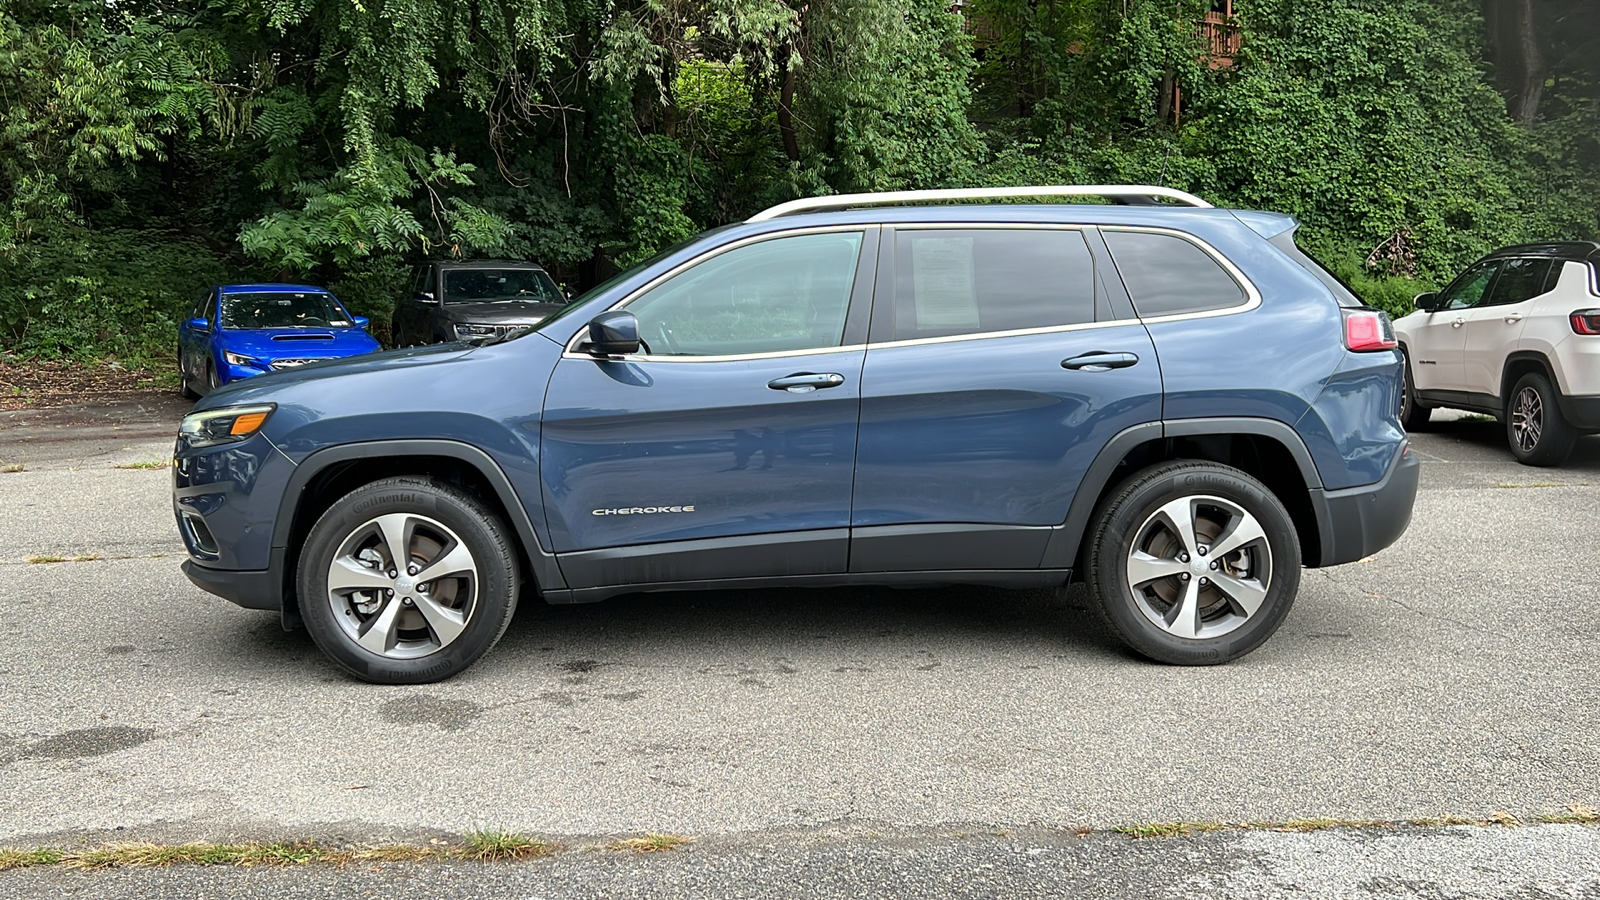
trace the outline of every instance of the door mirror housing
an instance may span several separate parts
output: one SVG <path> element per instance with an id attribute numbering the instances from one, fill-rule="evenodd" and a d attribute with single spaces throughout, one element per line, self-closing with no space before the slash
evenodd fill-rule
<path id="1" fill-rule="evenodd" d="M 362 316 L 353 316 L 354 327 L 365 330 L 370 323 L 370 318 Z"/>
<path id="2" fill-rule="evenodd" d="M 415 299 L 420 303 L 427 305 L 433 305 L 437 304 L 437 300 L 433 291 L 421 291 L 416 294 Z"/>
<path id="3" fill-rule="evenodd" d="M 617 356 L 635 353 L 640 349 L 641 343 L 638 333 L 638 322 L 634 314 L 624 311 L 609 311 L 594 317 L 589 324 L 589 338 L 587 352 L 596 356 Z"/>
<path id="4" fill-rule="evenodd" d="M 1413 301 L 1415 308 L 1422 311 L 1432 311 L 1436 308 L 1438 300 L 1438 296 L 1437 292 L 1424 292 L 1416 295 Z"/>
<path id="5" fill-rule="evenodd" d="M 189 328 L 196 331 L 208 331 L 209 329 L 207 318 L 202 317 L 190 319 L 187 324 Z"/>

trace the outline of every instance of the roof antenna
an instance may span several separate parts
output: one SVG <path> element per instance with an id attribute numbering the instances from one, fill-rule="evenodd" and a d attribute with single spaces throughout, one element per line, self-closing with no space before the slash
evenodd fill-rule
<path id="1" fill-rule="evenodd" d="M 1168 160 L 1170 159 L 1171 145 L 1170 142 L 1166 149 L 1157 183 L 1158 186 L 1164 186 L 1164 178 Z"/>

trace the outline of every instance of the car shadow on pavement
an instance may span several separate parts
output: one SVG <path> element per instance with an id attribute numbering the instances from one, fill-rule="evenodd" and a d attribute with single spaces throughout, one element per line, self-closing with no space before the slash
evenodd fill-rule
<path id="1" fill-rule="evenodd" d="M 1420 433 L 1452 439 L 1510 462 L 1514 460 L 1507 446 L 1506 428 L 1501 422 L 1486 416 L 1466 415 L 1452 418 L 1439 418 L 1426 424 Z M 1579 438 L 1570 459 L 1556 470 L 1600 473 L 1600 434 Z M 1532 466 L 1528 471 L 1537 471 Z"/>

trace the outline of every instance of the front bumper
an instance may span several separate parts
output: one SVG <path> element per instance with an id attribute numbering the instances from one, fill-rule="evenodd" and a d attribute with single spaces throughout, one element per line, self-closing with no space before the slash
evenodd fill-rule
<path id="1" fill-rule="evenodd" d="M 182 565 L 182 570 L 192 583 L 206 591 L 245 608 L 265 610 L 281 610 L 283 606 L 284 588 L 281 565 L 260 571 L 220 570 L 206 567 L 193 560 L 186 560 Z"/>
<path id="2" fill-rule="evenodd" d="M 1331 566 L 1363 559 L 1393 544 L 1404 532 L 1410 523 L 1420 478 L 1420 461 L 1416 454 L 1402 449 L 1383 478 L 1375 484 L 1335 491 L 1312 489 L 1310 493 L 1320 532 L 1320 555 L 1317 566 Z"/>

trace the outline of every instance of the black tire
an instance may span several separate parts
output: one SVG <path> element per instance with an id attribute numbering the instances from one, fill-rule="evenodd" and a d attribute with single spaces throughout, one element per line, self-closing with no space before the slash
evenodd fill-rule
<path id="1" fill-rule="evenodd" d="M 1403 382 L 1399 417 L 1404 428 L 1408 431 L 1421 431 L 1428 427 L 1433 408 L 1418 403 L 1415 397 L 1415 390 L 1409 355 L 1402 350 Z"/>
<path id="2" fill-rule="evenodd" d="M 1132 649 L 1153 660 L 1180 665 L 1213 665 L 1235 660 L 1255 649 L 1276 631 L 1293 605 L 1300 578 L 1301 555 L 1297 531 L 1285 507 L 1267 487 L 1241 470 L 1210 462 L 1182 461 L 1154 465 L 1121 484 L 1099 511 L 1091 531 L 1087 565 L 1088 587 L 1109 627 Z M 1164 510 L 1186 511 L 1192 522 L 1188 541 L 1180 541 Z M 1217 559 L 1206 542 L 1253 535 L 1260 533 Z M 1137 566 L 1146 574 L 1172 572 L 1136 582 L 1129 571 Z M 1191 619 L 1182 615 L 1186 602 L 1195 613 Z"/>
<path id="3" fill-rule="evenodd" d="M 188 400 L 197 400 L 201 394 L 194 391 L 191 387 L 184 367 L 182 351 L 180 350 L 178 354 L 178 366 L 180 382 L 179 388 L 182 398 Z"/>
<path id="4" fill-rule="evenodd" d="M 1518 379 L 1507 400 L 1504 418 L 1509 446 L 1514 457 L 1525 465 L 1540 467 L 1559 466 L 1571 456 L 1578 434 L 1565 420 L 1560 408 L 1558 395 L 1543 373 L 1529 372 Z"/>
<path id="5" fill-rule="evenodd" d="M 313 640 L 330 659 L 359 679 L 378 684 L 416 684 L 436 682 L 456 675 L 489 651 L 501 637 L 514 614 L 519 583 L 517 554 L 505 525 L 484 503 L 451 485 L 421 477 L 394 477 L 367 484 L 336 501 L 310 530 L 301 552 L 296 579 L 301 615 Z M 449 572 L 429 585 L 394 567 L 385 527 L 396 522 L 406 560 L 426 574 L 429 566 L 439 562 Z M 472 572 L 448 567 L 463 549 Z M 337 560 L 343 585 L 329 587 Z M 390 584 L 390 588 L 349 588 L 354 584 Z"/>
<path id="6" fill-rule="evenodd" d="M 205 377 L 206 389 L 204 394 L 209 394 L 217 389 L 221 386 L 213 364 L 208 360 L 205 369 Z"/>

